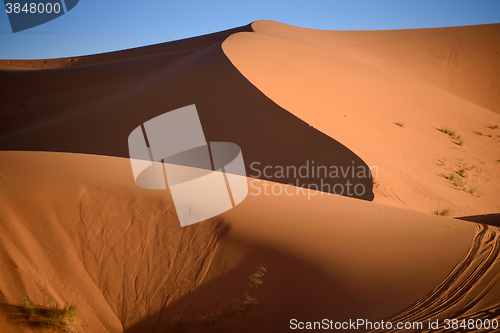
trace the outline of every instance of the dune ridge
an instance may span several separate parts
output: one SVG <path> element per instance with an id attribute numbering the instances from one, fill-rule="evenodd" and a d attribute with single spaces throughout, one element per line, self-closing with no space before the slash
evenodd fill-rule
<path id="1" fill-rule="evenodd" d="M 60 59 L 0 61 L 0 87 L 5 94 L 0 104 L 0 297 L 0 328 L 7 333 L 36 331 L 22 310 L 22 293 L 41 306 L 49 299 L 58 304 L 77 304 L 78 331 L 85 332 L 247 332 L 289 331 L 291 318 L 308 323 L 326 318 L 340 322 L 361 318 L 373 321 L 424 321 L 437 318 L 498 318 L 498 298 L 500 231 L 497 227 L 429 214 L 432 209 L 450 208 L 453 216 L 487 214 L 494 217 L 499 208 L 499 146 L 495 124 L 499 124 L 495 47 L 484 42 L 496 40 L 499 25 L 406 31 L 374 32 L 313 31 L 270 21 L 258 21 L 248 26 L 186 40 L 105 54 Z M 240 145 L 247 168 L 249 196 L 235 208 L 209 220 L 181 228 L 169 190 L 146 190 L 136 187 L 128 157 L 127 136 L 133 128 L 155 116 L 189 104 L 196 104 L 207 141 L 228 141 Z M 379 167 L 377 178 L 364 180 L 367 194 L 354 199 L 292 185 L 295 179 L 248 175 L 255 160 L 265 167 L 316 165 Z M 480 198 L 452 184 L 450 173 L 483 193 Z M 453 136 L 440 131 L 442 125 L 455 130 Z M 323 179 L 318 176 L 307 180 L 316 184 Z M 458 145 L 458 133 L 466 144 Z M 460 46 L 466 51 L 450 52 Z M 331 186 L 340 180 L 329 179 Z"/>
<path id="2" fill-rule="evenodd" d="M 85 331 L 132 332 L 157 331 L 185 323 L 187 331 L 234 331 L 246 326 L 250 331 L 285 328 L 292 315 L 305 320 L 319 320 L 333 316 L 340 321 L 359 316 L 373 320 L 379 320 L 404 309 L 425 296 L 443 281 L 468 252 L 476 232 L 475 224 L 333 195 L 318 192 L 309 199 L 307 193 L 294 196 L 249 196 L 242 204 L 214 219 L 183 228 L 179 226 L 168 190 L 151 191 L 135 188 L 128 159 L 95 155 L 43 152 L 1 152 L 0 156 L 2 208 L 2 263 L 8 268 L 1 280 L 2 304 L 20 304 L 22 292 L 26 291 L 35 302 L 41 304 L 50 296 L 55 302 L 77 303 L 81 330 Z M 236 314 L 208 327 L 198 318 L 233 304 L 233 299 L 239 299 L 247 278 L 259 264 L 267 268 L 263 287 L 254 293 L 260 304 L 245 311 L 248 315 Z M 20 326 L 2 312 L 0 324 L 17 333 Z M 266 181 L 247 178 L 253 185 L 262 189 Z M 484 298 L 494 300 L 493 293 Z"/>
<path id="3" fill-rule="evenodd" d="M 110 62 L 158 54 L 201 49 L 206 48 L 214 44 L 223 40 L 233 33 L 247 31 L 252 31 L 251 25 L 240 27 L 210 34 L 169 42 L 130 49 L 104 53 L 55 59 L 38 59 L 28 60 L 0 59 L 0 68 L 7 69 L 48 69 L 72 67 Z"/>
<path id="4" fill-rule="evenodd" d="M 326 31 L 300 28 L 277 22 L 261 20 L 252 23 L 251 28 L 257 33 L 276 35 L 300 40 L 334 49 L 366 60 L 383 69 L 416 79 L 451 93 L 494 112 L 500 113 L 500 99 L 498 95 L 500 69 L 497 65 L 500 55 L 500 24 L 491 24 L 455 27 L 423 29 L 372 31 Z"/>
<path id="5" fill-rule="evenodd" d="M 386 31 L 323 31 L 300 28 L 272 21 L 257 21 L 252 24 L 253 32 L 236 33 L 227 38 L 222 45 L 224 52 L 239 71 L 268 97 L 283 108 L 341 143 L 354 152 L 370 166 L 378 166 L 380 171 L 376 180 L 375 201 L 386 204 L 426 212 L 445 207 L 455 216 L 498 213 L 500 198 L 499 162 L 500 146 L 497 127 L 500 120 L 498 109 L 500 84 L 497 65 L 500 61 L 497 42 L 500 24 L 451 28 Z M 481 198 L 473 197 L 464 191 L 458 191 L 446 177 L 461 170 L 465 171 L 464 182 L 482 193 Z M 453 130 L 464 142 L 462 146 L 439 130 L 447 128 Z"/>
<path id="6" fill-rule="evenodd" d="M 192 104 L 196 105 L 206 140 L 210 142 L 225 141 L 238 143 L 243 152 L 245 164 L 249 177 L 264 178 L 264 168 L 291 167 L 296 169 L 314 163 L 321 166 L 354 167 L 368 170 L 368 165 L 352 151 L 277 105 L 266 97 L 237 71 L 221 50 L 221 41 L 209 37 L 204 48 L 191 48 L 188 42 L 178 44 L 184 49 L 157 46 L 169 50 L 162 53 L 122 59 L 122 55 L 128 55 L 127 51 L 103 56 L 108 62 L 65 68 L 34 70 L 0 70 L 1 86 L 7 96 L 0 107 L 0 149 L 12 151 L 50 151 L 95 154 L 110 156 L 128 157 L 128 135 L 137 125 L 166 112 Z M 352 196 L 366 200 L 373 200 L 372 180 L 370 176 L 359 178 L 350 172 L 335 178 L 309 175 L 298 183 L 293 175 L 269 175 L 268 180 L 304 187 L 324 188 L 328 192 L 332 193 L 336 184 L 354 183 L 361 184 L 364 190 Z M 149 51 L 146 49 L 131 50 L 132 54 Z M 83 63 L 88 62 L 86 57 L 81 57 Z"/>

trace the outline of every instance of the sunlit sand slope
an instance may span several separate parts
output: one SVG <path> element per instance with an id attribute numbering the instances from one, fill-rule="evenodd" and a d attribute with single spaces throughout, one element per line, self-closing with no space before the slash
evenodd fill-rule
<path id="1" fill-rule="evenodd" d="M 424 212 L 447 207 L 454 216 L 493 213 L 500 211 L 500 98 L 499 47 L 500 25 L 493 25 L 435 29 L 384 31 L 322 31 L 299 28 L 271 21 L 257 21 L 252 24 L 254 31 L 233 34 L 222 43 L 224 52 L 243 75 L 273 101 L 298 117 L 341 143 L 358 155 L 369 165 L 378 167 L 374 201 Z M 457 174 L 454 182 L 447 179 L 453 173 Z M 439 130 L 449 129 L 448 134 Z"/>
<path id="2" fill-rule="evenodd" d="M 128 135 L 139 125 L 163 113 L 189 105 L 196 104 L 206 142 L 232 142 L 240 146 L 249 177 L 263 178 L 263 170 L 290 167 L 297 169 L 311 165 L 342 167 L 348 171 L 336 178 L 311 175 L 298 181 L 292 172 L 281 175 L 270 171 L 268 180 L 294 184 L 298 186 L 322 188 L 325 183 L 325 191 L 332 192 L 334 184 L 350 182 L 363 185 L 364 191 L 358 190 L 355 197 L 367 200 L 373 200 L 372 181 L 367 172 L 368 166 L 361 158 L 334 139 L 319 131 L 274 103 L 239 73 L 221 50 L 222 37 L 221 33 L 192 39 L 102 55 L 78 57 L 75 61 L 76 65 L 66 68 L 42 69 L 0 68 L 0 87 L 5 95 L 0 104 L 0 150 L 21 151 L 52 151 L 96 154 L 110 156 L 128 157 Z M 366 171 L 364 177 L 355 177 L 350 169 L 359 167 Z"/>
<path id="3" fill-rule="evenodd" d="M 265 181 L 248 179 L 253 188 L 246 200 L 235 208 L 212 220 L 180 228 L 168 190 L 142 190 L 135 187 L 128 159 L 78 154 L 56 153 L 2 152 L 0 156 L 1 216 L 0 256 L 4 271 L 0 280 L 1 302 L 7 311 L 2 311 L 0 322 L 7 332 L 30 331 L 22 318 L 9 315 L 21 305 L 23 292 L 42 305 L 50 298 L 52 302 L 77 304 L 79 324 L 83 331 L 131 332 L 160 331 L 181 326 L 188 331 L 233 331 L 245 328 L 251 332 L 288 330 L 290 319 L 312 321 L 327 318 L 338 321 L 359 318 L 382 320 L 400 312 L 402 318 L 423 318 L 427 316 L 444 315 L 462 309 L 475 313 L 497 304 L 493 285 L 498 279 L 495 269 L 497 229 L 359 200 L 315 192 L 276 196 L 257 195 L 256 189 L 264 190 Z M 291 193 L 294 187 L 270 183 Z M 416 310 L 422 303 L 429 304 L 425 313 Z M 257 272 L 264 272 L 259 279 L 248 279 Z"/>

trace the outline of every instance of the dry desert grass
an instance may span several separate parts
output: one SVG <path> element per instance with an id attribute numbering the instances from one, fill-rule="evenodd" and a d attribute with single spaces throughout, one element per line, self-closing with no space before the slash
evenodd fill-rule
<path id="1" fill-rule="evenodd" d="M 206 36 L 106 54 L 49 60 L 0 60 L 0 83 L 4 97 L 0 100 L 0 303 L 12 304 L 18 301 L 18 290 L 29 290 L 31 299 L 42 300 L 37 291 L 45 286 L 60 299 L 78 299 L 78 324 L 84 332 L 135 333 L 162 331 L 217 332 L 279 332 L 292 315 L 306 319 L 335 317 L 339 322 L 362 316 L 373 321 L 396 316 L 401 320 L 423 320 L 445 316 L 498 317 L 500 232 L 497 228 L 440 216 L 467 216 L 498 213 L 500 178 L 498 173 L 500 108 L 499 83 L 500 25 L 388 31 L 323 31 L 304 29 L 270 21 L 259 21 L 247 26 Z M 155 191 L 138 188 L 132 176 L 126 140 L 132 128 L 160 114 L 196 102 L 206 139 L 238 143 L 247 162 L 263 161 L 272 166 L 300 166 L 311 160 L 317 165 L 366 165 L 378 167 L 377 181 L 366 179 L 367 194 L 360 200 L 307 190 L 292 196 L 248 196 L 241 204 L 214 219 L 181 229 L 169 191 Z M 28 303 L 28 307 L 6 307 L 26 325 L 13 325 L 0 313 L 1 333 L 30 333 L 29 318 L 53 322 L 75 310 L 69 305 L 50 310 Z M 248 178 L 258 191 L 273 186 L 295 192 L 290 180 Z M 253 267 L 265 261 L 267 267 Z"/>
<path id="2" fill-rule="evenodd" d="M 432 214 L 440 216 L 447 216 L 451 213 L 450 212 L 449 208 L 436 208 L 431 211 Z"/>
<path id="3" fill-rule="evenodd" d="M 75 304 L 65 304 L 63 307 L 58 304 L 54 304 L 49 300 L 45 306 L 35 304 L 27 295 L 24 295 L 24 306 L 8 306 L 8 315 L 19 324 L 17 325 L 22 325 L 33 328 L 41 328 L 54 330 L 69 333 L 77 333 L 77 308 Z"/>

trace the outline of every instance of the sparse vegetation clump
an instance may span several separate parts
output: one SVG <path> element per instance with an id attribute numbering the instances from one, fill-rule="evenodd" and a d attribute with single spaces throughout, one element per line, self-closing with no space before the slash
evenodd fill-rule
<path id="1" fill-rule="evenodd" d="M 72 333 L 76 332 L 76 315 L 77 309 L 75 304 L 65 304 L 62 308 L 58 304 L 52 305 L 48 302 L 47 306 L 40 306 L 36 305 L 30 300 L 28 296 L 25 296 L 23 309 L 28 318 L 28 322 L 33 326 L 37 326 L 45 328 L 48 328 L 64 332 Z"/>
<path id="2" fill-rule="evenodd" d="M 477 135 L 483 136 L 483 135 L 487 137 L 491 137 L 491 135 L 489 134 L 483 134 L 483 133 L 479 131 L 475 131 L 474 133 L 479 134 Z"/>
<path id="3" fill-rule="evenodd" d="M 214 310 L 210 310 L 207 314 L 199 316 L 197 320 L 191 320 L 184 318 L 180 315 L 173 316 L 172 322 L 171 331 L 180 333 L 185 331 L 188 326 L 195 326 L 210 327 L 218 325 L 220 330 L 224 320 L 238 314 L 243 314 L 248 315 L 251 308 L 255 307 L 260 304 L 260 300 L 254 295 L 255 290 L 264 286 L 264 279 L 267 269 L 264 265 L 255 267 L 255 272 L 246 278 L 246 288 L 241 291 L 242 295 L 238 298 L 233 300 L 232 305 L 224 305 Z"/>
<path id="4" fill-rule="evenodd" d="M 180 333 L 185 331 L 185 330 L 189 325 L 190 323 L 188 319 L 186 318 L 182 318 L 182 316 L 181 315 L 177 315 L 173 317 L 172 322 L 172 327 L 171 331 L 176 333 Z"/>
<path id="5" fill-rule="evenodd" d="M 463 188 L 463 190 L 477 197 L 481 197 L 482 193 L 474 186 L 465 185 Z"/>
<path id="6" fill-rule="evenodd" d="M 498 128 L 498 125 L 491 125 L 489 126 L 487 127 L 494 130 Z"/>
<path id="7" fill-rule="evenodd" d="M 465 171 L 467 170 L 463 169 L 461 169 L 457 171 L 457 173 L 460 177 L 465 178 Z"/>
<path id="8" fill-rule="evenodd" d="M 444 177 L 451 181 L 456 188 L 462 190 L 465 184 L 465 183 L 461 178 L 458 173 L 454 172 L 451 172 L 448 176 Z"/>
<path id="9" fill-rule="evenodd" d="M 261 287 L 263 284 L 263 280 L 262 280 L 267 270 L 264 266 L 259 266 L 261 267 L 257 267 L 257 271 L 253 274 L 248 277 L 247 278 L 248 282 L 247 283 L 248 287 L 252 288 L 253 289 Z"/>
<path id="10" fill-rule="evenodd" d="M 480 181 L 480 179 L 486 179 L 486 181 L 490 181 L 491 177 L 487 174 L 483 168 L 478 168 L 475 166 L 465 162 L 463 158 L 457 158 L 458 163 L 451 167 L 445 167 L 445 159 L 440 159 L 438 165 L 443 167 L 447 170 L 449 170 L 452 172 L 444 174 L 442 172 L 438 175 L 452 182 L 453 186 L 457 189 L 471 194 L 477 197 L 481 197 L 482 193 L 474 186 L 469 183 L 476 181 Z M 436 215 L 437 210 L 433 210 L 432 213 Z M 478 160 L 478 161 L 483 164 L 486 162 Z M 473 169 L 477 172 L 472 173 Z"/>
<path id="11" fill-rule="evenodd" d="M 400 127 L 403 128 L 404 128 L 404 123 L 402 122 L 396 122 L 395 124 Z"/>
<path id="12" fill-rule="evenodd" d="M 457 134 L 454 133 L 456 132 L 452 130 L 447 127 L 442 127 L 438 130 L 452 137 L 453 137 Z"/>
<path id="13" fill-rule="evenodd" d="M 263 279 L 268 270 L 263 265 L 255 268 L 255 272 L 246 278 L 247 282 L 246 283 L 247 288 L 242 293 L 242 299 L 235 299 L 232 306 L 226 306 L 210 312 L 206 315 L 200 316 L 199 318 L 205 326 L 211 326 L 219 322 L 223 319 L 231 316 L 237 313 L 242 313 L 259 304 L 261 302 L 253 294 L 254 291 L 264 285 Z"/>
<path id="14" fill-rule="evenodd" d="M 449 208 L 445 208 L 439 209 L 440 208 L 436 208 L 430 212 L 432 212 L 432 214 L 440 216 L 447 216 L 451 213 L 450 212 Z"/>
<path id="15" fill-rule="evenodd" d="M 454 140 L 457 145 L 462 146 L 464 145 L 464 142 L 460 135 L 457 135 L 455 131 L 450 129 L 449 128 L 445 126 L 440 128 L 439 131 L 446 134 Z"/>
<path id="16" fill-rule="evenodd" d="M 441 166 L 445 166 L 446 162 L 446 159 L 444 158 L 442 159 L 438 159 L 438 162 L 440 162 L 436 165 Z"/>
<path id="17" fill-rule="evenodd" d="M 209 327 L 214 325 L 220 322 L 224 317 L 228 316 L 229 313 L 227 308 L 222 309 L 220 308 L 214 311 L 210 311 L 208 314 L 200 316 L 199 318 L 203 323 L 205 326 Z"/>
<path id="18" fill-rule="evenodd" d="M 248 308 L 258 305 L 260 302 L 257 298 L 253 296 L 246 292 L 243 292 L 243 300 L 237 300 L 234 305 L 233 310 L 240 313 L 245 311 Z"/>
<path id="19" fill-rule="evenodd" d="M 457 172 L 452 172 L 447 176 L 443 174 L 440 174 L 440 176 L 444 177 L 452 182 L 454 187 L 460 190 L 462 190 L 473 195 L 477 197 L 481 197 L 482 194 L 475 186 L 467 185 L 466 181 L 461 179 L 466 178 L 466 177 L 464 173 L 465 171 L 466 170 L 462 169 Z M 435 210 L 432 212 L 435 214 L 434 212 Z"/>

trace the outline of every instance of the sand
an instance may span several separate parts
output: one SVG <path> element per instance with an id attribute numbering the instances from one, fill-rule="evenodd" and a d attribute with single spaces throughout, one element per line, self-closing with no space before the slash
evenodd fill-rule
<path id="1" fill-rule="evenodd" d="M 500 153 L 499 131 L 487 127 L 500 123 L 498 104 L 500 84 L 497 65 L 500 60 L 498 37 L 499 25 L 401 31 L 368 31 L 364 32 L 318 31 L 294 27 L 271 21 L 259 21 L 252 24 L 255 31 L 233 34 L 223 44 L 223 49 L 231 61 L 245 77 L 277 104 L 352 150 L 370 166 L 377 166 L 379 171 L 374 201 L 427 213 L 437 207 L 448 207 L 454 216 L 496 213 L 500 210 L 500 186 L 498 157 Z M 441 174 L 447 176 L 462 169 L 470 176 L 466 182 L 484 194 L 481 198 L 471 198 L 469 193 L 458 191 Z M 437 129 L 448 127 L 463 139 L 464 145 L 460 146 Z M 405 124 L 403 129 L 395 123 Z"/>
<path id="2" fill-rule="evenodd" d="M 0 325 L 1 332 L 37 332 L 21 310 L 25 293 L 36 305 L 76 303 L 79 332 L 288 332 L 291 319 L 306 323 L 327 319 L 337 322 L 355 320 L 417 322 L 450 318 L 498 318 L 500 228 L 431 214 L 433 208 L 449 208 L 452 216 L 496 214 L 499 210 L 499 130 L 487 127 L 500 123 L 497 66 L 498 25 L 383 32 L 314 31 L 269 21 L 258 21 L 249 26 L 192 39 L 106 54 L 53 60 L 0 61 L 0 84 L 5 94 L 0 104 Z M 138 124 L 167 111 L 196 102 L 207 141 L 232 141 L 241 147 L 247 168 L 249 195 L 240 205 L 210 220 L 181 228 L 168 190 L 145 190 L 135 186 L 125 138 Z M 378 166 L 373 189 L 369 179 L 363 181 L 370 191 L 354 198 L 286 185 L 293 178 L 257 177 L 248 174 L 251 161 L 275 167 L 281 165 L 300 166 L 313 159 L 318 165 Z M 468 185 L 477 187 L 480 197 L 459 189 L 441 175 L 461 170 Z M 443 125 L 454 129 L 465 142 L 462 147 L 438 129 Z M 307 180 L 318 183 L 318 176 Z"/>

